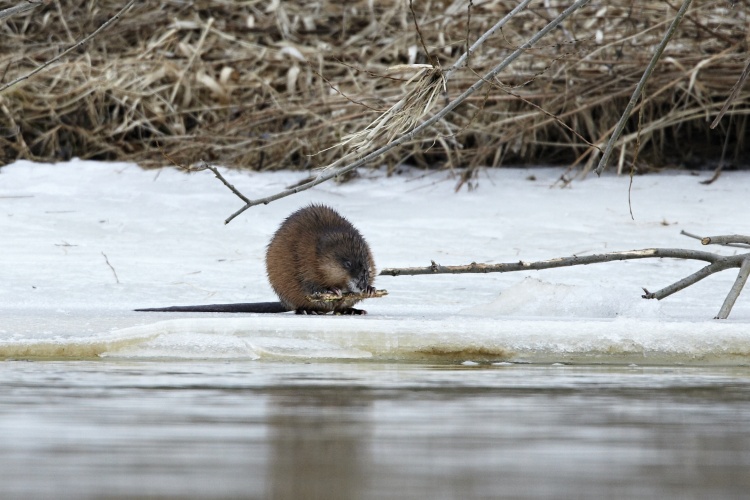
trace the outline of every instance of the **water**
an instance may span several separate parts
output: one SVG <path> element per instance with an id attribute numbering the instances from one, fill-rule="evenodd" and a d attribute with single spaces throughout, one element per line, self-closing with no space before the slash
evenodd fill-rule
<path id="1" fill-rule="evenodd" d="M 0 361 L 0 498 L 117 498 L 122 497 L 297 498 L 746 498 L 750 483 L 750 367 L 524 365 L 483 363 L 476 365 L 371 362 L 281 362 L 238 360 L 98 360 Z"/>

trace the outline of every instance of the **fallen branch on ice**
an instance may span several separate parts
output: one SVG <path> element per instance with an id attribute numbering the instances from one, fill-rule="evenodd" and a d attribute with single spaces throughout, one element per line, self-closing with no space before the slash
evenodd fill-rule
<path id="1" fill-rule="evenodd" d="M 651 249 L 634 250 L 582 256 L 574 256 L 535 262 L 520 262 L 493 264 L 482 264 L 474 262 L 468 265 L 454 266 L 442 266 L 432 261 L 431 265 L 426 267 L 396 268 L 387 268 L 382 270 L 380 275 L 400 276 L 405 275 L 447 274 L 509 272 L 547 269 L 625 260 L 652 258 L 672 258 L 704 261 L 710 263 L 698 271 L 670 285 L 655 292 L 650 292 L 644 288 L 643 298 L 660 300 L 693 284 L 715 273 L 732 268 L 741 268 L 738 276 L 715 319 L 726 319 L 746 282 L 750 273 L 750 253 L 727 256 L 701 251 L 666 248 L 649 248 Z M 741 235 L 728 235 L 701 238 L 702 244 L 736 244 L 750 242 L 750 237 Z"/>

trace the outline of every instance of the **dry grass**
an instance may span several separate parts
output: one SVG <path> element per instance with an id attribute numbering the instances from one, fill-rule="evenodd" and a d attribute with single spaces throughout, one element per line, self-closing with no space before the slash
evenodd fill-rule
<path id="1" fill-rule="evenodd" d="M 200 160 L 256 170 L 287 168 L 303 169 L 328 165 L 366 136 L 349 136 L 365 129 L 377 142 L 386 140 L 375 119 L 414 90 L 406 83 L 414 74 L 387 72 L 391 65 L 429 63 L 417 35 L 408 2 L 403 0 L 330 2 L 326 1 L 176 1 L 138 2 L 117 24 L 34 77 L 0 93 L 0 164 L 23 158 L 52 161 L 75 157 L 135 161 L 147 166 L 168 164 L 161 151 L 183 164 L 194 164 Z M 383 160 L 389 167 L 405 161 L 426 167 L 470 167 L 539 162 L 592 166 L 598 157 L 586 142 L 602 145 L 615 125 L 651 55 L 680 4 L 673 0 L 592 2 L 520 58 L 487 89 L 475 95 L 426 134 L 390 152 Z M 728 133 L 728 159 L 746 163 L 750 88 L 743 89 L 716 130 L 708 129 L 745 66 L 748 55 L 748 0 L 695 2 L 647 86 L 642 111 L 639 160 L 655 168 L 719 157 Z M 50 0 L 41 8 L 0 21 L 0 82 L 9 82 L 35 68 L 99 27 L 126 3 L 108 0 L 79 2 Z M 467 34 L 472 42 L 518 3 L 510 0 L 474 1 L 469 17 L 466 1 L 426 1 L 413 3 L 425 44 L 445 69 L 465 51 Z M 552 1 L 550 10 L 537 1 L 473 54 L 469 67 L 452 74 L 445 93 L 421 97 L 442 107 L 548 22 L 568 3 Z M 638 119 L 634 115 L 616 152 L 624 166 L 634 153 Z M 1 10 L 17 2 L 0 2 Z"/>

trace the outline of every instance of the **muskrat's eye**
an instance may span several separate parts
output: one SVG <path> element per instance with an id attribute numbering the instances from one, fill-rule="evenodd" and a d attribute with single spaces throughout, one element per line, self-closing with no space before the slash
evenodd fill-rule
<path id="1" fill-rule="evenodd" d="M 350 270 L 352 266 L 352 265 L 351 261 L 347 259 L 343 259 L 341 264 L 345 268 L 343 269 Z"/>

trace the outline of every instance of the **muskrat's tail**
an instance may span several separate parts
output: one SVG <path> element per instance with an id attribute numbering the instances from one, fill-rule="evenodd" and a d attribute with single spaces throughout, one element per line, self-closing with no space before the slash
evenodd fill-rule
<path id="1" fill-rule="evenodd" d="M 184 306 L 175 306 L 160 308 L 149 308 L 135 309 L 135 311 L 156 312 L 208 312 L 231 313 L 280 313 L 289 311 L 279 302 L 259 302 L 257 303 L 212 304 L 206 305 Z"/>

